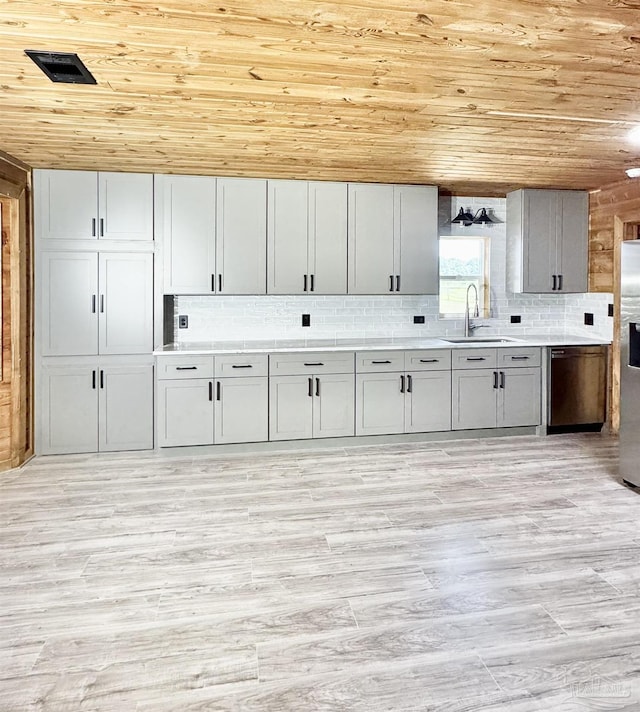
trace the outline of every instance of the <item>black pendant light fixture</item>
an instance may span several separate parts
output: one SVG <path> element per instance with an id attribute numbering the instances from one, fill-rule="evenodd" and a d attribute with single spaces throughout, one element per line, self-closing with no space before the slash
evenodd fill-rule
<path id="1" fill-rule="evenodd" d="M 461 224 L 466 227 L 473 225 L 486 225 L 491 224 L 494 222 L 488 214 L 486 208 L 479 209 L 474 216 L 471 212 L 461 207 L 456 217 L 451 220 L 451 224 Z"/>
<path id="2" fill-rule="evenodd" d="M 462 224 L 468 226 L 472 224 L 474 219 L 472 214 L 468 211 L 466 211 L 461 207 L 456 217 L 450 221 L 453 223 Z"/>

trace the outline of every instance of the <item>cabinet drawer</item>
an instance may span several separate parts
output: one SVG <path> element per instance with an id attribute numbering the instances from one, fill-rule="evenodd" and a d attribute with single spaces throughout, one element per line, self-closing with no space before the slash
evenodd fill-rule
<path id="1" fill-rule="evenodd" d="M 195 356 L 191 357 L 183 355 L 175 356 L 163 356 L 157 357 L 157 379 L 162 380 L 172 379 L 209 378 L 214 378 L 214 360 L 213 356 Z"/>
<path id="2" fill-rule="evenodd" d="M 269 374 L 273 376 L 280 375 L 300 375 L 328 373 L 354 373 L 354 356 L 353 352 L 315 352 L 300 354 L 269 354 Z"/>
<path id="3" fill-rule="evenodd" d="M 408 371 L 449 370 L 451 367 L 452 355 L 450 349 L 441 350 L 409 351 L 405 352 L 405 370 Z"/>
<path id="4" fill-rule="evenodd" d="M 498 367 L 539 367 L 541 364 L 541 349 L 537 347 L 510 348 L 498 349 Z"/>
<path id="5" fill-rule="evenodd" d="M 472 369 L 495 368 L 497 365 L 497 350 L 493 348 L 464 348 L 460 349 L 456 349 L 452 351 L 452 369 Z"/>
<path id="6" fill-rule="evenodd" d="M 268 376 L 268 358 L 267 354 L 232 354 L 232 355 L 215 356 L 215 374 L 216 378 L 229 377 L 247 377 Z"/>
<path id="7" fill-rule="evenodd" d="M 356 353 L 356 373 L 403 372 L 405 368 L 405 359 L 403 351 L 370 351 Z"/>

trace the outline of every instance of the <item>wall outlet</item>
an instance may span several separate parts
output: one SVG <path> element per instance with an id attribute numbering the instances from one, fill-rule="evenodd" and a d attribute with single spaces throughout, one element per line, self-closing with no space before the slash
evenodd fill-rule
<path id="1" fill-rule="evenodd" d="M 425 324 L 425 316 L 423 315 L 414 315 L 413 319 L 413 323 L 416 324 Z"/>
<path id="2" fill-rule="evenodd" d="M 594 323 L 594 317 L 593 313 L 589 313 L 585 312 L 584 315 L 584 324 L 592 326 Z"/>
<path id="3" fill-rule="evenodd" d="M 310 314 L 302 314 L 302 326 L 305 327 L 310 327 L 311 322 L 310 319 Z"/>
<path id="4" fill-rule="evenodd" d="M 608 305 L 608 315 L 609 317 L 613 317 L 614 315 L 614 304 L 610 303 Z"/>
<path id="5" fill-rule="evenodd" d="M 521 323 L 521 315 L 511 315 L 510 318 L 510 323 L 514 324 L 518 324 Z"/>
<path id="6" fill-rule="evenodd" d="M 184 329 L 188 328 L 188 315 L 179 315 L 178 318 L 178 326 L 180 329 Z"/>

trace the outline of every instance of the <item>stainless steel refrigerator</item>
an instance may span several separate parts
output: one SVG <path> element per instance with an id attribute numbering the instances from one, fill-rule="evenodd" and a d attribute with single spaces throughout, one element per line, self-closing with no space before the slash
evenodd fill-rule
<path id="1" fill-rule="evenodd" d="M 620 339 L 621 345 L 620 362 L 620 475 L 626 483 L 640 487 L 640 240 L 631 240 L 621 243 L 621 308 Z"/>

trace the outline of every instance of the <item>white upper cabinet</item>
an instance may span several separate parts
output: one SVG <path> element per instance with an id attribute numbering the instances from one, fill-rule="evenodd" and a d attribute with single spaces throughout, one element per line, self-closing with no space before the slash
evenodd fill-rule
<path id="1" fill-rule="evenodd" d="M 54 170 L 38 170 L 33 172 L 36 201 L 36 224 L 39 237 L 43 239 L 99 239 L 136 241 L 153 239 L 153 176 L 149 174 Z"/>
<path id="2" fill-rule="evenodd" d="M 266 253 L 267 181 L 262 179 L 226 178 L 217 178 L 216 250 L 217 276 L 216 292 L 223 294 L 266 294 Z"/>
<path id="3" fill-rule="evenodd" d="M 265 294 L 266 287 L 266 179 L 233 179 L 196 176 L 156 176 L 158 207 L 157 219 L 162 226 L 162 236 L 164 263 L 164 283 L 163 290 L 165 294 Z"/>
<path id="4" fill-rule="evenodd" d="M 439 289 L 439 252 L 437 223 L 438 201 L 438 188 L 426 186 L 410 186 L 394 185 L 395 257 L 396 271 L 400 277 L 397 291 L 403 294 L 437 294 Z"/>
<path id="5" fill-rule="evenodd" d="M 143 354 L 153 351 L 153 255 L 149 253 L 101 253 L 99 261 L 99 354 Z"/>
<path id="6" fill-rule="evenodd" d="M 202 294 L 210 292 L 214 286 L 216 269 L 215 258 L 216 180 L 211 177 L 191 176 L 156 176 L 156 185 L 162 204 L 163 250 L 164 264 L 164 292 L 168 294 Z"/>
<path id="7" fill-rule="evenodd" d="M 586 292 L 588 288 L 588 194 L 583 191 L 523 189 L 507 194 L 507 229 L 511 288 L 516 292 L 539 293 Z"/>
<path id="8" fill-rule="evenodd" d="M 348 291 L 352 294 L 381 294 L 395 291 L 394 250 L 394 189 L 393 185 L 371 184 L 349 184 L 348 279 Z"/>
<path id="9" fill-rule="evenodd" d="M 41 255 L 40 326 L 39 332 L 42 356 L 55 356 L 114 354 L 138 354 L 151 352 L 153 348 L 153 257 L 152 253 L 116 252 L 112 253 L 45 251 Z"/>
<path id="10" fill-rule="evenodd" d="M 349 271 L 348 292 L 354 294 L 436 294 L 438 287 L 437 188 L 430 186 L 414 186 L 371 184 L 349 184 L 349 248 L 348 263 Z"/>
<path id="11" fill-rule="evenodd" d="M 345 294 L 347 289 L 347 184 L 334 183 L 276 180 L 270 180 L 268 198 L 268 274 L 267 291 L 271 294 Z"/>

